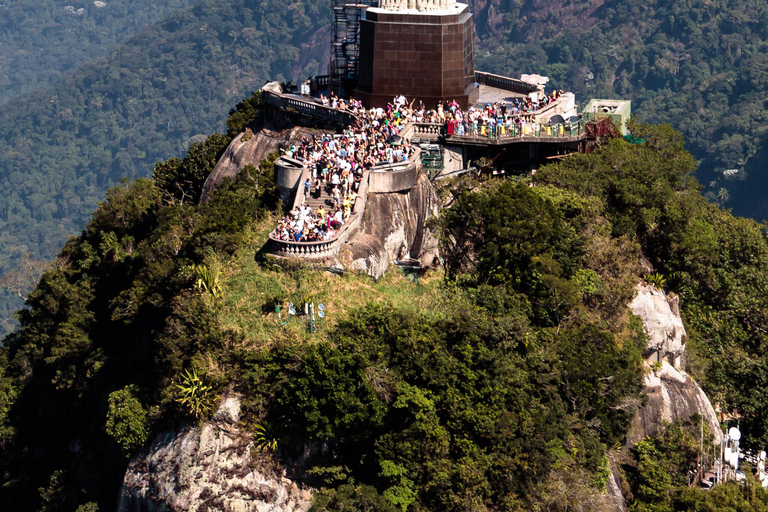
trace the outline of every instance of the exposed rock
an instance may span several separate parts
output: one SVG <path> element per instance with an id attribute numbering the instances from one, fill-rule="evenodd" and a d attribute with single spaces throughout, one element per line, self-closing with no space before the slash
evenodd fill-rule
<path id="1" fill-rule="evenodd" d="M 647 404 L 639 409 L 633 420 L 627 440 L 627 445 L 632 446 L 647 436 L 657 433 L 662 422 L 673 422 L 679 419 L 689 419 L 695 414 L 700 414 L 708 423 L 718 444 L 722 436 L 716 413 L 706 395 L 696 382 L 684 372 L 686 334 L 679 311 L 679 297 L 672 293 L 666 294 L 646 284 L 638 284 L 636 288 L 637 293 L 630 306 L 632 312 L 641 318 L 647 337 L 646 363 L 647 372 L 644 378 L 645 393 L 648 397 Z M 652 364 L 661 362 L 661 368 L 651 372 Z"/>
<path id="2" fill-rule="evenodd" d="M 647 404 L 639 408 L 632 422 L 627 438 L 627 445 L 632 446 L 646 437 L 656 434 L 664 421 L 670 423 L 680 419 L 688 420 L 695 414 L 701 415 L 707 423 L 714 437 L 714 443 L 719 444 L 722 437 L 722 432 L 715 412 L 707 396 L 694 380 L 683 371 L 674 367 L 665 360 L 661 365 L 661 369 L 654 371 L 649 371 L 645 376 L 645 393 L 648 397 Z"/>
<path id="3" fill-rule="evenodd" d="M 720 444 L 722 433 L 715 411 L 705 393 L 693 379 L 684 372 L 686 334 L 679 311 L 679 298 L 671 293 L 667 295 L 645 284 L 640 284 L 636 286 L 637 294 L 630 306 L 632 312 L 641 318 L 648 338 L 645 363 L 644 392 L 647 396 L 646 404 L 638 408 L 632 421 L 625 444 L 625 448 L 631 448 L 647 437 L 657 434 L 664 423 L 671 423 L 679 419 L 689 420 L 697 413 L 707 422 L 715 444 Z M 606 490 L 606 498 L 612 502 L 612 508 L 617 512 L 627 512 L 627 505 L 621 490 L 621 476 L 616 462 L 612 457 L 610 467 L 611 473 Z M 660 368 L 653 369 L 655 361 L 660 363 Z"/>
<path id="4" fill-rule="evenodd" d="M 243 167 L 250 164 L 256 166 L 271 153 L 291 144 L 300 142 L 303 137 L 311 134 L 311 129 L 299 127 L 284 130 L 280 130 L 268 128 L 259 129 L 252 137 L 244 137 L 245 132 L 238 134 L 230 144 L 204 183 L 201 201 L 206 202 L 210 200 L 210 196 L 216 185 L 225 178 L 234 178 Z"/>
<path id="5" fill-rule="evenodd" d="M 609 452 L 608 456 L 610 472 L 606 486 L 606 493 L 605 497 L 607 508 L 616 512 L 627 512 L 628 510 L 627 503 L 622 491 L 620 475 L 618 465 L 613 455 Z"/>
<path id="6" fill-rule="evenodd" d="M 358 232 L 350 239 L 349 243 L 343 246 L 338 256 L 340 266 L 355 271 L 364 272 L 377 279 L 383 275 L 389 264 L 389 258 L 381 241 L 374 236 L 366 233 Z"/>
<path id="7" fill-rule="evenodd" d="M 630 306 L 633 313 L 641 318 L 648 338 L 644 357 L 656 360 L 667 357 L 673 365 L 679 368 L 684 367 L 684 353 L 685 349 L 686 333 L 679 312 L 679 298 L 671 292 L 667 295 L 660 291 L 646 284 L 638 284 L 636 288 L 637 293 Z"/>
<path id="8" fill-rule="evenodd" d="M 213 511 L 250 512 L 304 512 L 311 506 L 312 492 L 302 489 L 278 472 L 258 468 L 258 462 L 251 454 L 252 437 L 238 428 L 240 405 L 238 398 L 230 397 L 225 399 L 211 422 L 179 432 L 171 432 L 160 435 L 145 453 L 133 459 L 128 466 L 121 491 L 117 512 Z"/>
<path id="9" fill-rule="evenodd" d="M 339 254 L 339 262 L 346 268 L 364 271 L 376 278 L 382 276 L 390 261 L 410 258 L 420 260 L 422 267 L 427 268 L 434 266 L 438 258 L 438 246 L 436 238 L 425 226 L 425 222 L 438 214 L 438 199 L 431 184 L 425 175 L 421 175 L 413 188 L 404 193 L 370 194 L 367 201 L 363 221 L 359 233 L 355 235 Z"/>

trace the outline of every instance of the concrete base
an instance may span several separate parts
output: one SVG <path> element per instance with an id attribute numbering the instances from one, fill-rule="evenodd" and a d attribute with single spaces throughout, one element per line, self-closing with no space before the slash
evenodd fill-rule
<path id="1" fill-rule="evenodd" d="M 476 101 L 479 93 L 475 78 L 473 55 L 473 24 L 472 15 L 465 4 L 456 4 L 455 9 L 423 13 L 399 12 L 373 8 L 368 9 L 361 23 L 359 75 L 354 97 L 360 99 L 366 107 L 383 107 L 397 95 L 403 94 L 410 100 L 422 100 L 430 109 L 440 100 L 448 101 L 455 100 L 465 109 Z"/>

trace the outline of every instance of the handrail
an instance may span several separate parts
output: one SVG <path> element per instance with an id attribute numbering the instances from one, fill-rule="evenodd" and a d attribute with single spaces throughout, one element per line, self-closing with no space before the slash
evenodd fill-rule
<path id="1" fill-rule="evenodd" d="M 293 111 L 318 118 L 345 126 L 353 124 L 358 118 L 350 112 L 344 111 L 320 104 L 303 100 L 290 96 L 284 94 L 279 84 L 275 82 L 271 82 L 262 88 L 261 92 L 261 96 L 266 103 L 287 111 Z"/>
<path id="2" fill-rule="evenodd" d="M 504 127 L 503 133 L 499 127 L 492 131 L 489 126 L 483 126 L 479 127 L 477 136 L 467 133 L 463 135 L 453 134 L 446 137 L 451 140 L 460 141 L 464 140 L 471 141 L 482 141 L 517 140 L 521 141 L 545 139 L 564 139 L 579 138 L 586 135 L 584 118 L 577 122 L 571 123 L 560 123 L 552 125 L 540 123 L 529 123 L 521 130 L 517 123 L 512 123 L 510 128 Z"/>

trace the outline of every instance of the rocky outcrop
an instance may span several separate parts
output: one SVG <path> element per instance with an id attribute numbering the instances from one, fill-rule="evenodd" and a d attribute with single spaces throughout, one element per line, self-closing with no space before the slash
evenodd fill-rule
<path id="1" fill-rule="evenodd" d="M 405 192 L 370 194 L 367 200 L 364 216 L 360 230 L 340 252 L 338 258 L 344 268 L 364 271 L 376 278 L 382 276 L 391 260 L 418 259 L 422 267 L 429 268 L 438 263 L 438 246 L 436 238 L 427 228 L 425 223 L 438 213 L 438 200 L 433 188 L 426 176 L 422 174 L 412 188 Z"/>
<path id="2" fill-rule="evenodd" d="M 627 502 L 622 491 L 621 479 L 619 466 L 611 449 L 607 455 L 609 462 L 610 473 L 606 485 L 606 491 L 603 502 L 606 510 L 610 510 L 614 512 L 628 512 Z"/>
<path id="3" fill-rule="evenodd" d="M 647 335 L 647 343 L 644 357 L 659 361 L 666 357 L 672 365 L 678 368 L 684 368 L 684 358 L 686 335 L 685 329 L 679 311 L 679 298 L 673 293 L 666 294 L 646 284 L 638 284 L 636 288 L 636 295 L 629 307 L 633 313 L 641 318 Z"/>
<path id="4" fill-rule="evenodd" d="M 282 471 L 267 468 L 251 453 L 252 437 L 238 427 L 240 404 L 237 398 L 229 397 L 224 400 L 213 420 L 200 426 L 177 432 L 169 432 L 159 436 L 146 452 L 131 460 L 124 478 L 117 512 L 204 512 L 213 510 L 231 512 L 305 512 L 311 506 L 311 491 L 299 489 L 296 484 L 282 476 Z"/>
<path id="5" fill-rule="evenodd" d="M 225 178 L 234 178 L 243 167 L 250 164 L 256 166 L 271 153 L 290 145 L 298 143 L 305 136 L 311 135 L 311 129 L 299 127 L 283 130 L 265 127 L 250 135 L 246 135 L 247 131 L 237 135 L 230 144 L 204 183 L 201 201 L 206 202 L 210 200 L 210 196 L 216 185 Z"/>
<path id="6" fill-rule="evenodd" d="M 646 437 L 656 434 L 663 422 L 671 423 L 679 419 L 688 420 L 696 414 L 701 415 L 708 425 L 713 435 L 715 444 L 719 444 L 722 438 L 722 432 L 715 412 L 707 396 L 695 381 L 681 369 L 676 368 L 664 359 L 659 369 L 647 372 L 644 379 L 645 389 L 644 391 L 648 398 L 646 404 L 639 408 L 632 422 L 627 438 L 627 446 L 633 446 Z"/>
<path id="7" fill-rule="evenodd" d="M 605 498 L 611 509 L 617 512 L 627 512 L 627 505 L 621 490 L 621 473 L 615 456 L 622 453 L 626 457 L 626 451 L 647 437 L 655 435 L 665 423 L 671 423 L 679 419 L 688 420 L 698 413 L 707 424 L 716 445 L 722 440 L 722 433 L 715 411 L 703 390 L 684 370 L 686 333 L 679 311 L 679 298 L 673 293 L 666 294 L 646 284 L 637 284 L 636 295 L 630 305 L 631 311 L 641 318 L 647 338 L 645 357 L 644 393 L 647 397 L 646 403 L 638 408 L 632 420 L 624 448 L 609 454 L 611 475 L 607 484 Z"/>
<path id="8" fill-rule="evenodd" d="M 647 436 L 654 435 L 663 422 L 673 422 L 679 419 L 689 419 L 697 413 L 707 421 L 717 444 L 722 436 L 715 411 L 705 393 L 693 379 L 685 373 L 685 349 L 686 333 L 679 311 L 679 298 L 673 293 L 666 294 L 646 284 L 639 284 L 636 288 L 636 295 L 630 306 L 633 313 L 641 318 L 647 337 L 647 342 L 645 354 L 647 371 L 644 380 L 647 403 L 639 408 L 633 420 L 626 444 L 632 446 Z"/>

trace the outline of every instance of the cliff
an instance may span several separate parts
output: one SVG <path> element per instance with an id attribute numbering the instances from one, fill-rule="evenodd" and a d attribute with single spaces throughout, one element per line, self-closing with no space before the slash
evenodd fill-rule
<path id="1" fill-rule="evenodd" d="M 312 493 L 307 490 L 301 490 L 278 471 L 261 463 L 251 450 L 252 436 L 239 427 L 240 402 L 235 397 L 225 399 L 213 419 L 200 426 L 176 432 L 169 432 L 159 435 L 149 448 L 130 462 L 124 478 L 117 512 L 149 512 L 172 511 L 176 512 L 216 510 L 238 512 L 305 512 L 311 505 Z"/>
<path id="2" fill-rule="evenodd" d="M 655 435 L 664 423 L 671 423 L 679 419 L 687 420 L 699 413 L 708 424 L 715 444 L 720 444 L 722 433 L 715 411 L 703 390 L 684 370 L 686 333 L 679 311 L 679 297 L 672 293 L 667 294 L 646 284 L 637 284 L 636 294 L 630 305 L 631 312 L 641 318 L 647 338 L 645 353 L 644 393 L 647 398 L 646 403 L 638 408 L 632 420 L 624 446 L 625 450 L 632 448 L 646 437 Z M 606 487 L 605 503 L 616 512 L 627 512 L 628 508 L 626 500 L 622 492 L 620 464 L 618 460 L 627 457 L 623 450 L 608 452 L 610 474 Z"/>
<path id="3" fill-rule="evenodd" d="M 403 192 L 399 192 L 369 195 L 362 223 L 360 230 L 340 252 L 338 259 L 342 267 L 354 270 L 363 271 L 376 278 L 382 276 L 390 261 L 410 259 L 418 260 L 422 267 L 428 268 L 436 264 L 438 257 L 437 240 L 425 225 L 427 220 L 438 214 L 438 200 L 432 185 L 423 173 L 412 188 Z"/>
<path id="4" fill-rule="evenodd" d="M 245 165 L 252 165 L 256 166 L 271 153 L 299 141 L 305 136 L 311 134 L 311 129 L 300 127 L 295 127 L 288 129 L 282 129 L 265 127 L 252 134 L 248 131 L 238 134 L 229 145 L 204 183 L 201 199 L 202 202 L 209 202 L 211 193 L 219 182 L 226 178 L 234 178 Z"/>
<path id="5" fill-rule="evenodd" d="M 666 361 L 662 361 L 661 369 L 647 372 L 644 379 L 645 393 L 648 398 L 647 403 L 639 408 L 632 422 L 627 438 L 627 444 L 632 446 L 647 436 L 656 434 L 662 422 L 670 423 L 680 419 L 688 420 L 695 414 L 701 415 L 708 424 L 714 439 L 714 443 L 719 444 L 722 438 L 722 432 L 715 412 L 705 393 L 695 381 L 683 371 L 671 365 Z"/>
<path id="6" fill-rule="evenodd" d="M 627 444 L 632 446 L 647 436 L 655 434 L 661 422 L 673 422 L 679 419 L 689 419 L 696 414 L 702 415 L 708 423 L 716 444 L 720 442 L 722 435 L 716 413 L 705 393 L 695 381 L 685 373 L 685 349 L 686 333 L 679 311 L 679 298 L 673 293 L 666 294 L 646 284 L 639 284 L 635 297 L 630 306 L 633 313 L 641 318 L 647 335 L 647 344 L 645 353 L 647 370 L 644 378 L 645 392 L 649 401 L 639 409 L 633 420 L 627 440 Z M 661 363 L 661 367 L 651 372 L 651 368 L 654 363 Z"/>

